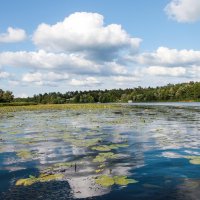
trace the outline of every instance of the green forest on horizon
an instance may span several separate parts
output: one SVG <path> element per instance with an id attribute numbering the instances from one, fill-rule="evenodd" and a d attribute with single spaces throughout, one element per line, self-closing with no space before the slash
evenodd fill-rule
<path id="1" fill-rule="evenodd" d="M 144 88 L 140 87 L 124 89 L 99 90 L 80 91 L 66 92 L 67 93 L 54 92 L 34 95 L 33 97 L 21 98 L 15 98 L 11 91 L 4 91 L 0 88 L 0 101 L 1 105 L 17 104 L 21 105 L 22 104 L 53 104 L 76 103 L 95 103 L 99 102 L 101 103 L 122 102 L 126 102 L 130 101 L 137 102 L 142 102 L 175 101 L 200 101 L 200 82 L 188 82 L 190 83 L 170 84 L 163 86 L 158 87 L 152 88 L 154 87 L 148 87 Z"/>

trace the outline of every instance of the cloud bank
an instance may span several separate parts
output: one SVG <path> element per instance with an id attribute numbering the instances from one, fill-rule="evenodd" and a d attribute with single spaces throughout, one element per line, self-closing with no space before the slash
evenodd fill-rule
<path id="1" fill-rule="evenodd" d="M 200 52 L 192 49 L 171 49 L 167 47 L 158 47 L 154 52 L 140 52 L 140 44 L 142 39 L 132 36 L 118 24 L 105 24 L 103 16 L 97 13 L 78 12 L 68 16 L 64 20 L 51 25 L 44 23 L 40 24 L 33 33 L 31 39 L 36 50 L 30 51 L 6 51 L 0 52 L 0 81 L 6 81 L 13 87 L 17 87 L 26 86 L 31 88 L 34 86 L 42 88 L 42 86 L 49 88 L 53 87 L 68 86 L 74 90 L 79 89 L 105 87 L 103 88 L 119 87 L 132 87 L 140 85 L 140 83 L 145 83 L 152 84 L 152 80 L 158 80 L 157 78 L 162 77 L 160 81 L 175 80 L 178 78 L 184 78 L 184 80 L 199 79 L 200 65 Z M 8 32 L 0 35 L 0 42 L 8 43 L 11 42 L 19 42 L 25 40 L 27 36 L 25 31 L 21 29 L 8 28 Z M 174 12 L 175 8 L 182 10 L 186 8 L 187 0 L 183 1 L 172 1 L 165 9 L 168 14 Z M 183 20 L 182 15 L 177 15 L 176 20 Z M 10 71 L 13 72 L 11 76 Z"/>

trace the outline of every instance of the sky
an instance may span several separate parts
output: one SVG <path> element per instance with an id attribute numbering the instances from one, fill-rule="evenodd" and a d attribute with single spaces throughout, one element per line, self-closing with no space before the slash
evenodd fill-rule
<path id="1" fill-rule="evenodd" d="M 140 86 L 145 87 L 151 86 L 152 87 L 191 81 L 200 81 L 200 44 L 199 40 L 200 30 L 200 0 L 194 0 L 96 0 L 14 0 L 0 0 L 0 88 L 4 90 L 8 90 L 12 91 L 16 97 L 25 97 L 47 92 L 63 92 L 79 90 L 87 90 L 121 88 L 131 88 Z"/>

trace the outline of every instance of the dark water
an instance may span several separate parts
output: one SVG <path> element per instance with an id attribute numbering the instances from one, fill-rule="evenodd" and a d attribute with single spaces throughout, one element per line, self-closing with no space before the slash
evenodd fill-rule
<path id="1" fill-rule="evenodd" d="M 198 103 L 194 105 L 190 104 L 150 105 L 144 104 L 136 105 L 122 105 L 120 109 L 100 110 L 27 111 L 6 114 L 0 117 L 0 199 L 18 200 L 25 199 L 53 199 L 104 199 L 116 200 L 120 199 L 155 200 L 200 200 L 200 107 Z M 40 179 L 28 185 L 15 185 L 19 179 L 27 179 L 30 175 L 38 178 L 42 174 L 63 176 L 47 181 L 40 181 Z M 124 182 L 120 183 L 116 181 L 107 186 L 98 183 L 97 179 L 102 176 L 115 180 L 114 177 L 131 179 L 133 183 Z"/>

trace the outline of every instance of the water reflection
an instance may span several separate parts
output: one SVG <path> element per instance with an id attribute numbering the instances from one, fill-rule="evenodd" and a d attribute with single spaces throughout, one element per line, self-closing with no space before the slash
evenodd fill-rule
<path id="1" fill-rule="evenodd" d="M 54 174 L 63 174 L 62 179 L 54 182 L 67 182 L 71 194 L 70 198 L 83 198 L 113 195 L 120 190 L 123 194 L 123 199 L 129 199 L 135 197 L 139 199 L 151 198 L 156 199 L 148 190 L 156 190 L 160 199 L 163 199 L 162 192 L 164 188 L 178 188 L 172 199 L 177 199 L 184 194 L 187 187 L 186 182 L 195 176 L 200 178 L 199 169 L 199 165 L 194 166 L 189 163 L 187 156 L 200 156 L 200 144 L 199 137 L 200 123 L 199 125 L 200 113 L 197 108 L 162 106 L 132 106 L 128 105 L 123 107 L 116 111 L 110 110 L 95 110 L 88 112 L 85 110 L 76 111 L 72 110 L 67 111 L 21 112 L 13 113 L 13 116 L 8 118 L 6 114 L 1 118 L 0 125 L 0 171 L 9 177 L 9 173 L 20 172 L 18 171 L 33 168 L 37 169 L 38 173 L 28 174 L 37 177 L 41 174 L 49 175 Z M 96 181 L 100 177 L 107 177 L 106 181 L 110 181 L 108 188 L 100 184 Z M 19 186 L 15 186 L 16 179 L 11 176 L 8 180 L 11 188 L 15 191 Z M 139 182 L 128 185 L 128 178 Z M 21 174 L 17 179 L 28 178 L 27 174 Z M 191 189 L 190 194 L 199 193 Z M 25 188 L 27 186 L 20 186 L 20 189 Z M 41 183 L 36 181 L 36 185 Z M 8 192 L 12 194 L 12 189 Z M 188 178 L 183 180 L 183 177 Z"/>

